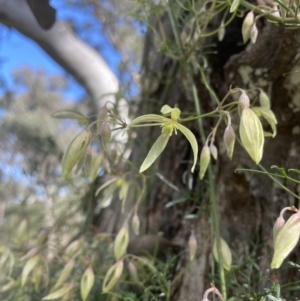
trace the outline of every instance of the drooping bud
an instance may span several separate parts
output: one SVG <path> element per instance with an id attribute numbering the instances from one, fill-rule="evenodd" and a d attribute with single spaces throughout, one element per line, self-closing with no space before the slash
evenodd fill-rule
<path id="1" fill-rule="evenodd" d="M 271 269 L 279 268 L 284 260 L 290 253 L 294 248 L 299 241 L 300 231 L 300 216 L 299 211 L 291 216 L 278 232 L 275 237 L 274 248 L 274 252 L 271 264 Z"/>
<path id="2" fill-rule="evenodd" d="M 223 137 L 225 146 L 227 153 L 228 156 L 231 161 L 232 158 L 234 149 L 235 141 L 235 137 L 236 139 L 235 133 L 231 125 L 228 125 L 225 130 L 224 132 L 224 136 Z"/>
<path id="3" fill-rule="evenodd" d="M 216 146 L 212 143 L 211 143 L 209 147 L 210 151 L 211 154 L 214 159 L 217 160 L 218 154 L 218 150 Z"/>
<path id="4" fill-rule="evenodd" d="M 118 233 L 115 239 L 114 246 L 114 253 L 116 260 L 118 260 L 126 253 L 129 241 L 129 239 L 128 226 L 126 225 L 122 227 Z"/>
<path id="5" fill-rule="evenodd" d="M 242 27 L 242 34 L 244 45 L 249 40 L 250 36 L 250 32 L 252 25 L 253 27 L 254 21 L 254 15 L 253 11 L 250 11 L 246 16 L 243 22 Z"/>
<path id="6" fill-rule="evenodd" d="M 137 214 L 135 213 L 132 219 L 132 228 L 135 234 L 138 235 L 139 235 L 140 224 L 140 220 Z"/>
<path id="7" fill-rule="evenodd" d="M 259 99 L 260 105 L 261 107 L 265 107 L 269 109 L 270 109 L 270 100 L 267 94 L 262 90 L 260 90 Z"/>
<path id="8" fill-rule="evenodd" d="M 252 44 L 255 44 L 257 39 L 258 34 L 258 30 L 256 24 L 254 23 L 251 28 L 250 31 L 250 39 Z"/>
<path id="9" fill-rule="evenodd" d="M 197 242 L 196 238 L 194 234 L 194 231 L 192 231 L 191 236 L 190 234 L 188 245 L 189 245 L 190 261 L 193 261 L 195 257 L 197 249 Z"/>
<path id="10" fill-rule="evenodd" d="M 1 286 L 0 287 L 0 293 L 2 293 L 6 292 L 11 289 L 17 286 L 17 282 L 13 279 L 9 279 L 11 280 L 7 283 Z"/>
<path id="11" fill-rule="evenodd" d="M 28 260 L 24 266 L 23 270 L 22 271 L 21 281 L 21 285 L 23 288 L 25 284 L 28 277 L 30 273 L 34 268 L 36 266 L 40 259 L 40 255 L 35 255 L 37 256 L 32 257 Z"/>
<path id="12" fill-rule="evenodd" d="M 202 180 L 210 162 L 210 150 L 208 146 L 206 144 L 202 149 L 200 157 L 200 171 L 199 175 L 201 181 Z"/>
<path id="13" fill-rule="evenodd" d="M 228 245 L 224 239 L 222 238 L 220 238 L 220 245 L 221 249 L 222 261 L 224 269 L 228 270 L 228 272 L 231 268 L 232 260 L 232 256 L 231 251 Z M 214 240 L 213 249 L 213 254 L 216 261 L 219 262 L 219 258 L 218 254 L 217 243 L 216 239 Z"/>
<path id="14" fill-rule="evenodd" d="M 257 165 L 261 161 L 263 153 L 264 137 L 263 129 L 260 121 L 256 114 L 249 108 L 244 108 L 241 116 L 240 127 L 239 129 L 241 141 L 244 147 L 252 159 Z"/>
<path id="15" fill-rule="evenodd" d="M 122 274 L 124 265 L 124 263 L 121 259 L 121 261 L 116 262 L 107 272 L 104 279 L 102 288 L 102 292 L 105 293 L 106 293 L 112 290 L 115 285 L 116 285 Z"/>
<path id="16" fill-rule="evenodd" d="M 250 105 L 250 101 L 248 96 L 243 89 L 242 92 L 239 98 L 238 105 L 238 112 L 240 117 L 242 114 L 242 112 L 244 108 L 248 108 Z"/>

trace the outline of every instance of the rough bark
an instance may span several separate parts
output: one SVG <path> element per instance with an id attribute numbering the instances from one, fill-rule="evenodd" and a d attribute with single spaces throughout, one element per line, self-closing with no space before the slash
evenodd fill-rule
<path id="1" fill-rule="evenodd" d="M 92 48 L 75 36 L 69 26 L 65 23 L 57 21 L 50 30 L 43 30 L 39 25 L 25 0 L 0 0 L 0 22 L 5 25 L 13 28 L 34 41 L 52 58 L 67 71 L 74 76 L 77 81 L 84 87 L 91 98 L 92 102 L 92 108 L 94 112 L 107 101 L 113 101 L 114 97 L 110 94 L 117 92 L 119 88 L 117 79 L 101 56 Z"/>

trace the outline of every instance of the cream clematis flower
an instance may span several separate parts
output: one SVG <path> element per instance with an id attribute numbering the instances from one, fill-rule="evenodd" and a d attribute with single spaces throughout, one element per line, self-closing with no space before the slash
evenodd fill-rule
<path id="1" fill-rule="evenodd" d="M 194 161 L 191 170 L 193 173 L 196 164 L 198 153 L 198 145 L 195 137 L 193 133 L 186 127 L 179 123 L 180 113 L 181 113 L 180 109 L 176 108 L 172 108 L 168 105 L 164 105 L 161 109 L 161 113 L 164 115 L 170 115 L 170 118 L 154 114 L 145 115 L 138 117 L 129 123 L 128 128 L 134 127 L 138 127 L 139 124 L 146 123 L 150 123 L 149 126 L 158 125 L 162 127 L 162 134 L 158 138 L 149 151 L 145 159 L 140 168 L 140 173 L 144 172 L 144 171 L 150 167 L 162 152 L 165 148 L 169 140 L 173 133 L 173 130 L 177 135 L 177 130 L 181 131 L 187 139 L 191 145 L 193 151 L 194 157 Z M 142 126 L 146 126 L 145 124 Z"/>

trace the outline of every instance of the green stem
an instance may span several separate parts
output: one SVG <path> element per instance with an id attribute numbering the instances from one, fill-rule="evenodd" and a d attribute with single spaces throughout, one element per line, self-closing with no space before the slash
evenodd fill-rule
<path id="1" fill-rule="evenodd" d="M 214 226 L 216 241 L 218 257 L 218 264 L 220 276 L 221 292 L 223 297 L 225 301 L 227 300 L 226 284 L 225 273 L 223 264 L 223 260 L 221 248 L 221 241 L 218 211 L 216 198 L 215 191 L 215 186 L 213 174 L 211 165 L 210 163 L 208 167 L 209 189 L 210 197 L 211 213 Z"/>
<path id="2" fill-rule="evenodd" d="M 223 264 L 221 248 L 221 242 L 219 226 L 219 220 L 216 200 L 215 193 L 215 187 L 211 164 L 210 163 L 208 168 L 209 180 L 210 199 L 211 207 L 211 213 L 213 221 L 217 246 L 219 260 L 218 264 L 220 273 L 221 291 L 225 301 L 227 300 L 226 293 L 226 287 L 225 274 Z M 193 97 L 196 111 L 197 115 L 201 115 L 200 101 L 199 101 L 197 89 L 194 80 L 193 76 L 193 72 L 190 65 L 187 65 L 187 72 L 188 80 L 191 84 Z M 169 16 L 176 42 L 181 51 L 181 54 L 184 55 L 184 51 L 182 43 L 175 20 L 174 13 L 172 9 L 172 1 L 169 1 Z M 199 130 L 201 137 L 202 144 L 204 145 L 206 140 L 203 126 L 202 119 L 197 119 Z M 212 89 L 209 86 L 210 93 Z M 212 94 L 215 95 L 215 93 Z"/>

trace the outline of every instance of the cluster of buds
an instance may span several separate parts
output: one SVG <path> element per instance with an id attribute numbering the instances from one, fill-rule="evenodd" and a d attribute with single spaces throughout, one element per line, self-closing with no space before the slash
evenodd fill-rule
<path id="1" fill-rule="evenodd" d="M 294 207 L 286 207 L 281 211 L 279 216 L 277 219 L 273 228 L 273 234 L 274 252 L 271 264 L 271 269 L 279 268 L 284 260 L 290 253 L 294 248 L 299 241 L 300 233 L 300 212 Z M 283 215 L 287 210 L 296 212 L 286 221 L 284 220 Z"/>
<path id="2" fill-rule="evenodd" d="M 255 44 L 258 34 L 258 30 L 255 21 L 255 19 L 253 11 L 250 11 L 246 16 L 243 22 L 242 27 L 242 35 L 244 44 L 246 44 L 249 39 L 250 39 L 252 44 Z"/>
<path id="3" fill-rule="evenodd" d="M 241 94 L 238 101 L 238 111 L 240 118 L 239 132 L 241 141 L 243 146 L 253 161 L 257 164 L 261 161 L 263 153 L 264 139 L 265 136 L 269 136 L 274 137 L 276 134 L 276 128 L 277 120 L 270 108 L 270 101 L 267 95 L 264 91 L 260 90 L 259 98 L 260 106 L 250 108 L 250 101 L 249 97 L 245 91 L 241 89 L 235 89 L 234 92 L 239 91 Z M 218 151 L 214 143 L 215 132 L 217 127 L 212 130 L 212 131 L 208 137 L 202 150 L 200 156 L 200 171 L 199 176 L 202 180 L 210 162 L 211 155 L 216 160 L 218 155 Z M 228 111 L 219 110 L 220 113 L 226 115 L 228 122 L 224 132 L 223 138 L 228 157 L 232 159 L 236 137 L 234 130 L 231 123 L 231 117 Z M 260 121 L 259 117 L 263 117 L 269 124 L 272 130 L 272 133 L 264 132 L 261 121 Z"/>

